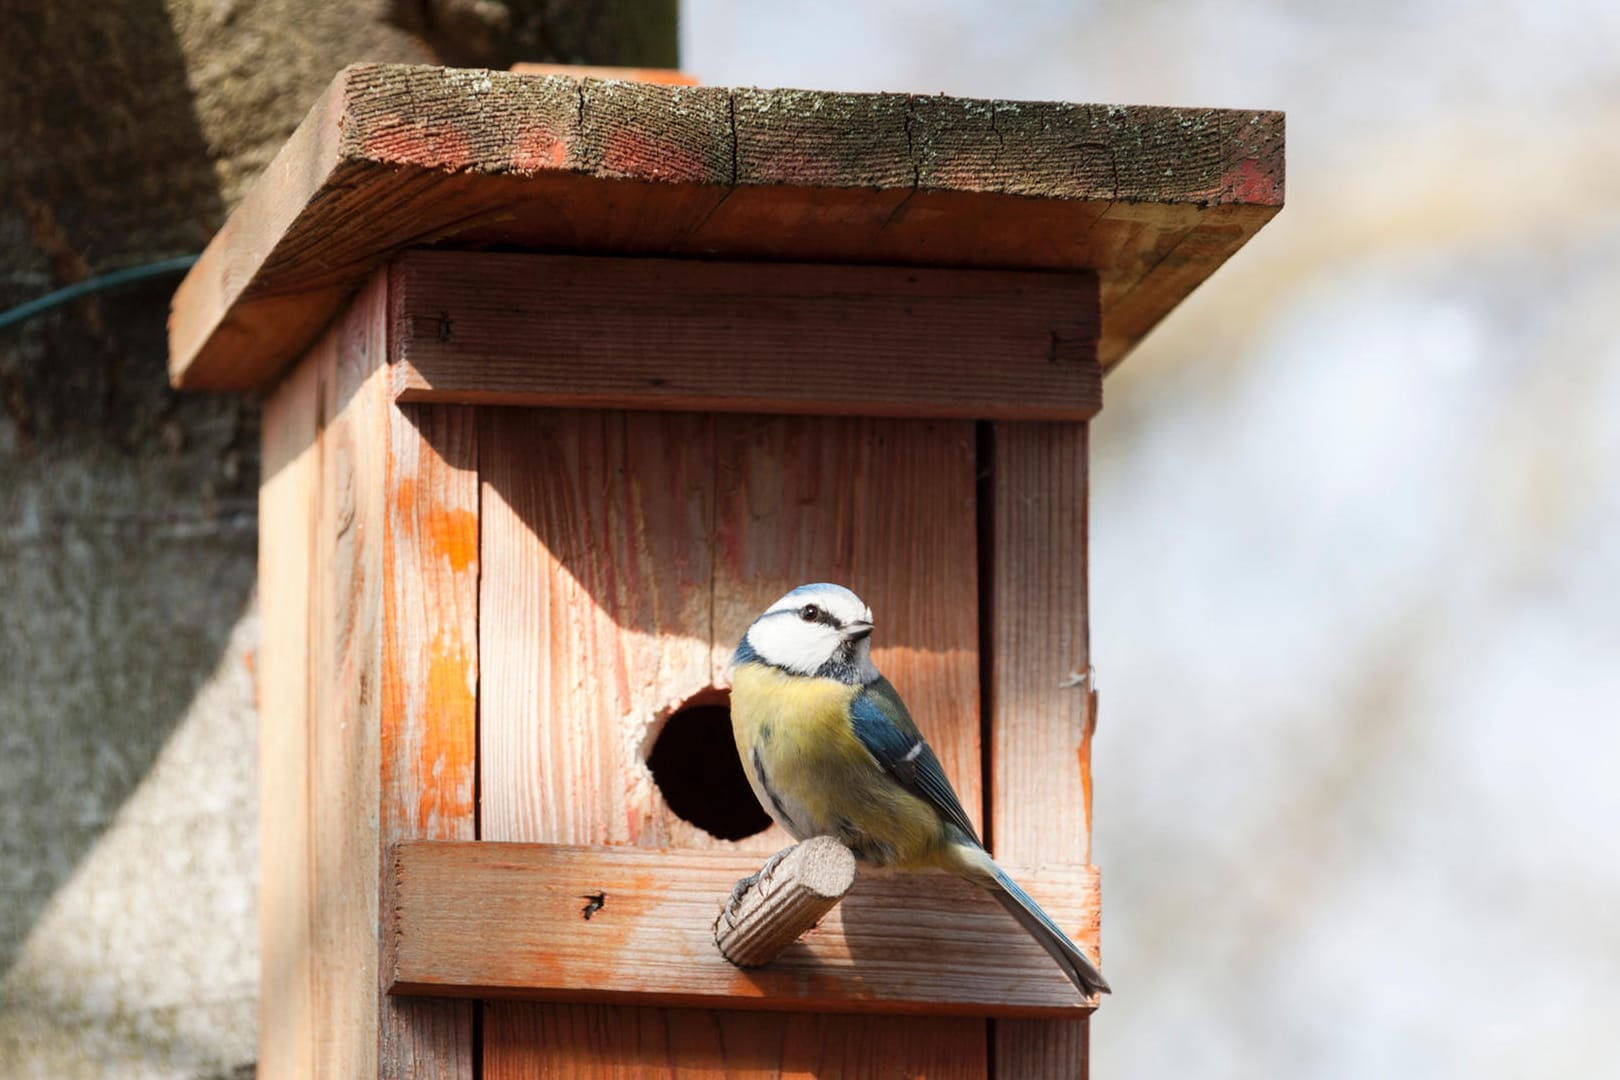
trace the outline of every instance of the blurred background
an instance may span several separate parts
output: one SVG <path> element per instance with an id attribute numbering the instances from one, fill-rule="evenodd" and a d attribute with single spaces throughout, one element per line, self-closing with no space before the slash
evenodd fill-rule
<path id="1" fill-rule="evenodd" d="M 1111 376 L 1093 440 L 1092 627 L 1102 706 L 1096 750 L 1096 859 L 1105 874 L 1104 952 L 1116 993 L 1092 1025 L 1097 1077 L 1587 1077 L 1613 1069 L 1611 1025 L 1620 1007 L 1620 61 L 1620 6 L 1595 0 L 1303 4 L 1259 0 L 1057 3 L 681 0 L 680 64 L 706 82 L 1288 111 L 1288 207 Z M 171 396 L 163 377 L 163 324 L 172 279 L 108 293 L 0 334 L 0 1076 L 251 1076 L 254 1051 L 257 861 L 252 676 L 257 417 L 251 403 Z M 84 8 L 1 0 L 0 308 L 104 270 L 199 250 L 338 66 L 355 59 L 674 63 L 668 4 L 126 1 Z"/>

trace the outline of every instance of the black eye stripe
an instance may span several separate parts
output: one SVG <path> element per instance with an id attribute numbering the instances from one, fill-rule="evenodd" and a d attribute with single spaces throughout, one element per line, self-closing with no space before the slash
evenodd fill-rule
<path id="1" fill-rule="evenodd" d="M 781 609 L 767 614 L 774 615 L 790 615 L 805 622 L 821 624 L 836 629 L 841 629 L 842 623 L 832 614 L 825 609 L 815 604 L 806 604 L 797 608 L 789 609 Z"/>
<path id="2" fill-rule="evenodd" d="M 798 614 L 803 621 L 817 623 L 835 628 L 841 627 L 838 619 L 829 612 L 815 604 L 807 604 L 799 609 Z"/>

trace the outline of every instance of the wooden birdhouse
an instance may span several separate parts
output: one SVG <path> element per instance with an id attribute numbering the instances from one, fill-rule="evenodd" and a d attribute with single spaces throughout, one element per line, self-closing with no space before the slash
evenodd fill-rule
<path id="1" fill-rule="evenodd" d="M 1008 916 L 970 885 L 929 875 L 872 875 L 771 965 L 743 971 L 718 955 L 712 924 L 733 883 L 787 843 L 743 786 L 726 719 L 726 662 L 753 615 L 797 583 L 834 580 L 856 589 L 876 613 L 875 661 L 903 695 L 994 853 L 1088 950 L 1098 944 L 1098 881 L 1089 860 L 1091 694 L 1086 620 L 1087 434 L 1108 368 L 1281 207 L 1284 138 L 1279 114 L 670 86 L 372 64 L 343 72 L 218 235 L 177 295 L 171 322 L 173 380 L 180 388 L 265 394 L 260 558 L 263 889 L 261 1077 L 697 1074 L 1077 1076 L 1086 1055 L 1088 1003 Z"/>

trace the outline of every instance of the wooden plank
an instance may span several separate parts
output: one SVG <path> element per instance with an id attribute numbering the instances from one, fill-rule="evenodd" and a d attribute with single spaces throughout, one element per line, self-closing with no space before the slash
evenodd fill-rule
<path id="1" fill-rule="evenodd" d="M 258 585 L 263 641 L 257 664 L 260 817 L 261 821 L 259 1074 L 269 1080 L 313 1077 L 314 1021 L 312 995 L 309 742 L 310 708 L 309 661 L 311 570 L 315 508 L 320 486 L 316 371 L 320 361 L 313 357 L 298 366 L 268 399 L 264 408 Z"/>
<path id="2" fill-rule="evenodd" d="M 715 948 L 710 927 L 734 881 L 758 868 L 757 858 L 735 852 L 652 851 L 627 848 L 483 843 L 404 843 L 395 848 L 391 902 L 399 911 L 390 992 L 689 1006 L 1003 1016 L 1084 1013 L 1088 1006 L 1049 957 L 983 889 L 939 873 L 868 875 L 815 928 L 767 967 L 742 970 L 726 961 Z M 1017 878 L 1065 925 L 1086 927 L 1092 944 L 1096 933 L 1094 878 L 1086 869 L 1021 869 Z"/>
<path id="3" fill-rule="evenodd" d="M 866 415 L 1059 419 L 1089 419 L 1101 406 L 1096 277 L 1092 274 L 716 262 L 457 252 L 414 251 L 394 262 L 395 387 L 400 401 Z"/>
<path id="4" fill-rule="evenodd" d="M 481 753 L 482 837 L 487 840 L 692 847 L 715 842 L 664 808 L 644 759 L 664 714 L 710 686 L 710 522 L 713 512 L 711 445 L 706 418 L 688 415 L 480 409 L 482 457 Z"/>
<path id="5" fill-rule="evenodd" d="M 1089 648 L 1087 608 L 1087 427 L 1079 424 L 994 424 L 992 532 L 990 723 L 994 836 L 997 854 L 1022 862 L 1046 860 L 1087 863 L 1090 851 L 1089 754 Z"/>
<path id="6" fill-rule="evenodd" d="M 872 638 L 874 662 L 897 688 L 940 759 L 970 817 L 979 823 L 982 798 L 980 755 L 976 541 L 974 519 L 974 427 L 966 422 L 808 418 L 716 417 L 714 437 L 718 471 L 713 670 L 718 681 L 749 622 L 788 589 L 810 581 L 832 581 L 852 587 L 872 608 L 877 626 Z M 792 838 L 774 829 L 784 847 Z"/>
<path id="7" fill-rule="evenodd" d="M 386 286 L 379 275 L 328 333 L 329 345 L 316 351 L 321 484 L 312 539 L 310 804 L 311 808 L 315 1044 L 314 1076 L 376 1075 L 379 956 L 378 887 L 381 853 L 377 828 L 382 633 L 385 454 L 390 400 L 384 363 Z"/>
<path id="8" fill-rule="evenodd" d="M 452 407 L 396 407 L 390 416 L 385 581 L 383 700 L 379 826 L 383 845 L 409 838 L 470 841 L 476 839 L 476 771 L 479 496 L 476 417 L 471 409 Z M 384 998 L 379 1016 L 379 1051 L 382 1074 L 392 1076 L 473 1078 L 474 1074 L 474 1003 Z M 383 906 L 383 978 L 391 968 L 389 950 L 398 939 L 397 911 Z"/>
<path id="9" fill-rule="evenodd" d="M 712 447 L 707 417 L 682 414 L 483 409 L 480 440 L 483 451 L 480 755 L 483 839 L 700 848 L 719 842 L 667 811 L 644 760 L 665 714 L 712 684 L 709 665 Z M 484 1014 L 483 1068 L 486 1077 L 611 1075 L 607 1063 L 628 1060 L 635 1047 L 601 1042 L 608 1032 L 644 1031 L 661 1040 L 667 1023 L 659 1011 L 605 1005 L 487 1005 Z M 560 1033 L 560 1038 L 532 1045 L 534 1031 Z M 716 1017 L 711 1024 L 730 1030 L 735 1022 Z M 707 1058 L 682 1064 L 703 1068 Z"/>
<path id="10" fill-rule="evenodd" d="M 388 1001 L 380 988 L 382 842 L 405 836 L 473 837 L 478 490 L 470 414 L 460 409 L 417 409 L 419 425 L 403 419 L 391 402 L 386 367 L 387 284 L 379 274 L 279 391 L 268 414 L 263 595 L 269 624 L 263 669 L 270 717 L 299 721 L 265 726 L 266 922 L 265 1062 L 277 1076 L 375 1075 L 380 1067 L 403 1075 L 472 1076 L 471 1005 Z"/>
<path id="11" fill-rule="evenodd" d="M 722 416 L 715 418 L 716 491 L 713 670 L 719 680 L 747 624 L 788 588 L 813 580 L 838 581 L 856 590 L 874 611 L 873 660 L 900 690 L 975 822 L 980 819 L 982 791 L 979 749 L 977 576 L 974 508 L 974 427 L 967 422 L 777 417 Z M 869 1059 L 819 1076 L 914 1074 L 919 1061 L 936 1061 L 929 1077 L 981 1078 L 986 1075 L 986 1024 L 968 1020 L 946 1025 L 920 1017 L 822 1017 L 793 1014 L 779 1036 L 785 1046 L 862 1045 Z M 766 833 L 779 848 L 791 839 L 775 825 Z"/>
<path id="12" fill-rule="evenodd" d="M 991 647 L 989 710 L 993 851 L 1007 863 L 1088 863 L 1090 850 L 1090 738 L 1094 716 L 1089 667 L 1087 572 L 1087 427 L 1082 424 L 991 424 L 989 632 Z M 1040 1077 L 1083 1077 L 1088 1066 L 1088 1019 L 1057 1021 L 997 1021 L 994 1044 L 997 1076 Z M 1090 950 L 1096 939 L 1070 934 Z"/>
<path id="13" fill-rule="evenodd" d="M 577 1080 L 600 1077 L 647 1077 L 838 1078 L 949 1078 L 968 1075 L 960 1050 L 963 1021 L 955 1017 L 910 1017 L 905 1020 L 919 1035 L 900 1055 L 887 1035 L 896 1021 L 891 1017 L 801 1013 L 729 1013 L 712 1010 L 561 1007 L 542 1009 L 507 1003 L 490 1003 L 488 1011 L 503 1016 L 512 1053 L 484 1066 L 484 1080 Z M 556 1047 L 566 1045 L 597 1047 L 596 1056 L 559 1064 L 554 1061 Z M 690 1067 L 693 1062 L 710 1063 L 700 1068 Z"/>
<path id="14" fill-rule="evenodd" d="M 171 304 L 169 323 L 171 378 L 178 387 L 192 382 L 180 376 L 206 342 L 210 354 L 201 358 L 198 376 L 212 368 L 236 368 L 235 388 L 253 389 L 272 384 L 281 369 L 306 350 L 370 273 L 361 269 L 320 285 L 300 277 L 297 286 L 266 290 L 259 286 L 278 246 L 297 237 L 309 203 L 324 183 L 337 179 L 345 80 L 341 72 L 280 150 L 271 165 L 213 237 L 199 262 L 206 272 L 186 274 Z M 240 362 L 232 365 L 221 352 L 239 350 Z"/>
<path id="15" fill-rule="evenodd" d="M 946 98 L 672 86 L 368 63 L 343 71 L 211 244 L 176 295 L 170 322 L 172 380 L 186 389 L 239 390 L 268 386 L 370 272 L 398 251 L 427 243 L 597 253 L 1023 269 L 1096 269 L 1102 280 L 1103 363 L 1109 364 L 1278 210 L 1283 198 L 1283 121 L 1280 113 L 963 100 Z"/>

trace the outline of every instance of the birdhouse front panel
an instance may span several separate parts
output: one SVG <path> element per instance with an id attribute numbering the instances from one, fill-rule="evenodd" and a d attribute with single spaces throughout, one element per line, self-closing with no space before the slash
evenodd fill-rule
<path id="1" fill-rule="evenodd" d="M 399 313 L 419 310 L 399 269 L 378 275 L 271 399 L 265 514 L 285 531 L 266 567 L 270 632 L 307 632 L 313 662 L 297 683 L 271 691 L 290 722 L 266 727 L 266 807 L 287 807 L 295 840 L 277 839 L 265 915 L 267 951 L 305 964 L 281 974 L 296 991 L 266 1009 L 273 1032 L 289 1032 L 315 1074 L 391 1072 L 412 1061 L 437 1061 L 454 1076 L 584 1075 L 632 1059 L 674 1070 L 864 1072 L 874 1061 L 939 1076 L 983 1076 L 996 1062 L 1083 1055 L 1085 1002 L 1036 944 L 974 886 L 936 874 L 875 876 L 769 967 L 741 972 L 719 957 L 709 929 L 730 885 L 791 839 L 764 818 L 742 778 L 725 713 L 728 660 L 756 613 L 797 583 L 829 579 L 857 587 L 875 612 L 873 660 L 903 695 L 971 818 L 1001 860 L 1083 946 L 1096 951 L 1096 880 L 1087 864 L 1089 727 L 1084 578 L 1085 423 L 407 402 Z M 469 340 L 480 341 L 480 312 L 452 307 L 440 316 Z M 958 410 L 924 393 L 912 413 Z M 568 344 L 514 341 L 512 355 Z M 377 888 L 361 881 L 366 865 L 381 867 Z M 988 1021 L 991 1014 L 1077 1018 Z"/>

